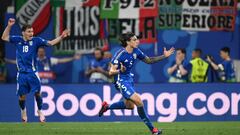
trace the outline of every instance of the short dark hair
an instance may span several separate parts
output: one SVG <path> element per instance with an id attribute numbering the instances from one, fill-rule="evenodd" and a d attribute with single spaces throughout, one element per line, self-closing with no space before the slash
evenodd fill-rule
<path id="1" fill-rule="evenodd" d="M 28 24 L 24 24 L 26 25 L 23 25 L 21 30 L 23 31 L 21 32 L 28 30 L 26 29 L 32 28 L 32 26 Z"/>
<path id="2" fill-rule="evenodd" d="M 175 50 L 180 51 L 184 54 L 186 54 L 186 50 L 183 48 L 178 48 Z"/>
<path id="3" fill-rule="evenodd" d="M 202 50 L 199 48 L 194 49 L 194 51 L 198 53 L 199 53 L 200 56 L 202 54 Z"/>
<path id="4" fill-rule="evenodd" d="M 100 51 L 102 56 L 104 55 L 104 52 L 101 48 L 97 47 L 93 50 L 96 51 Z"/>
<path id="5" fill-rule="evenodd" d="M 226 53 L 230 54 L 230 48 L 228 47 L 225 47 L 221 48 L 221 52 L 222 51 Z"/>
<path id="6" fill-rule="evenodd" d="M 127 41 L 130 41 L 133 36 L 134 38 L 135 34 L 131 32 L 128 32 L 123 34 L 119 37 L 119 41 L 121 42 L 121 46 L 126 47 L 127 45 Z"/>
<path id="7" fill-rule="evenodd" d="M 45 47 L 44 46 L 40 46 L 39 48 L 38 46 L 38 51 L 40 49 L 44 49 L 45 51 Z"/>

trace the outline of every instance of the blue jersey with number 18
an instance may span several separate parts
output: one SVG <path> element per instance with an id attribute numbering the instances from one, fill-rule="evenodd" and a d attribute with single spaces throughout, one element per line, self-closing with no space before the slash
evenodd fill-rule
<path id="1" fill-rule="evenodd" d="M 37 51 L 40 46 L 45 46 L 49 45 L 46 40 L 39 37 L 33 37 L 31 40 L 25 41 L 22 36 L 10 36 L 9 40 L 11 44 L 12 43 L 15 44 L 16 48 L 16 55 L 17 67 L 19 72 L 36 72 L 37 70 L 37 59 L 36 61 L 37 55 Z"/>

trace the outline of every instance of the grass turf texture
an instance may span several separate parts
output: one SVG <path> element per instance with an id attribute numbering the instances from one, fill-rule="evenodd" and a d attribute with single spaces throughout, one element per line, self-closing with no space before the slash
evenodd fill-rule
<path id="1" fill-rule="evenodd" d="M 107 122 L 90 122 L 82 123 L 74 122 L 76 123 L 66 122 L 57 123 L 51 122 L 42 124 L 40 123 L 25 123 L 27 124 L 19 123 L 0 123 L 0 135 L 151 135 L 147 128 L 143 123 L 139 122 L 125 122 L 121 123 Z M 157 127 L 163 129 L 163 135 L 240 135 L 240 122 L 175 122 L 173 123 L 153 123 Z"/>

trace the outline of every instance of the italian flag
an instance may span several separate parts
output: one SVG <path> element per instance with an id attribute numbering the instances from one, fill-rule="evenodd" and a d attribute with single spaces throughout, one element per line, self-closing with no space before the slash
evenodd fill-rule
<path id="1" fill-rule="evenodd" d="M 201 5 L 199 0 L 195 6 L 189 4 L 189 1 L 185 0 L 181 4 L 177 4 L 173 1 L 171 1 L 169 5 L 167 2 L 161 2 L 161 4 L 159 4 L 159 15 L 157 19 L 157 28 L 160 29 L 176 29 L 180 30 L 197 31 L 223 31 L 221 30 L 233 31 L 234 29 L 235 20 L 236 16 L 236 10 L 237 4 L 236 0 L 234 0 L 234 5 L 232 6 L 226 5 L 228 6 L 224 6 L 220 4 L 221 2 L 214 3 L 217 5 L 212 7 L 211 2 L 213 1 L 207 1 L 205 2 L 210 2 L 206 5 Z M 225 25 L 229 25 L 229 23 L 230 23 L 232 27 L 230 28 Z M 223 0 L 222 3 L 225 2 L 229 2 L 230 4 L 230 0 L 225 1 Z M 231 17 L 233 19 L 229 20 L 226 20 Z"/>
<path id="2" fill-rule="evenodd" d="M 36 35 L 43 31 L 47 26 L 49 22 L 51 13 L 50 6 L 50 0 L 39 1 L 37 0 L 17 0 L 16 2 L 15 0 L 16 8 L 16 16 L 17 20 L 21 27 L 25 24 L 29 24 L 33 26 L 34 32 Z"/>
<path id="3" fill-rule="evenodd" d="M 129 0 L 129 3 L 121 3 L 121 1 L 119 0 L 101 0 L 101 18 L 116 19 L 129 19 L 147 17 L 156 17 L 158 14 L 158 0 L 153 0 L 148 3 L 148 1 L 144 0 Z M 149 7 L 143 7 L 145 6 L 151 6 Z M 126 0 L 125 2 L 127 2 Z"/>

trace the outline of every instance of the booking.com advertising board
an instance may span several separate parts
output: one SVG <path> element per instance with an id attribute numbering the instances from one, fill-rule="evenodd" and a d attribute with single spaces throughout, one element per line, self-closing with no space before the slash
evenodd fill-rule
<path id="1" fill-rule="evenodd" d="M 135 86 L 141 97 L 144 102 L 146 110 L 152 121 L 162 122 L 185 121 L 240 121 L 240 84 L 217 84 L 136 84 Z M 100 121 L 140 121 L 136 110 L 121 110 L 107 111 L 102 118 L 98 118 L 98 112 L 101 107 L 102 100 L 111 103 L 121 100 L 122 96 L 115 90 L 114 86 L 106 84 L 107 85 L 84 85 L 72 84 L 70 85 L 60 85 L 42 86 L 43 106 L 43 112 L 46 116 L 48 122 L 66 122 L 71 121 L 75 122 Z M 17 96 L 15 95 L 16 85 L 0 85 L 1 92 L 0 117 L 0 122 L 16 122 L 20 121 L 20 109 L 19 111 Z M 38 118 L 36 114 L 37 108 L 33 101 L 33 93 L 27 96 L 27 112 L 29 121 L 38 121 Z"/>

